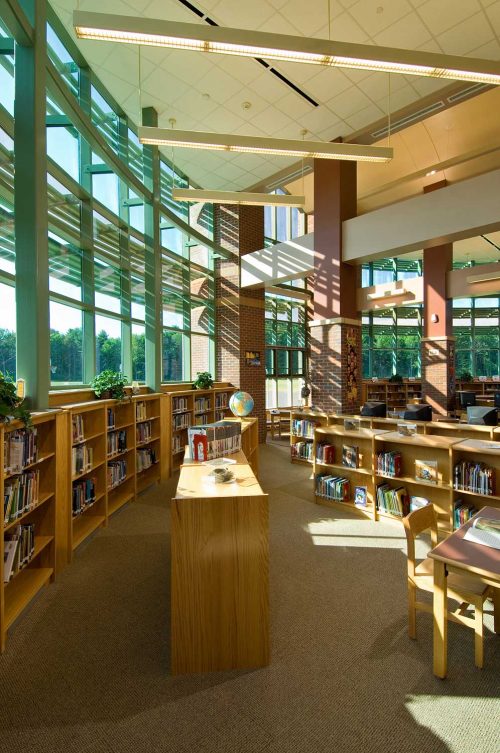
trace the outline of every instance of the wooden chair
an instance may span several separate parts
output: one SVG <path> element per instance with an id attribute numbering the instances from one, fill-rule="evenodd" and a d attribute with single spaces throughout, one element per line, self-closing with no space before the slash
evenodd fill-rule
<path id="1" fill-rule="evenodd" d="M 416 610 L 433 613 L 432 604 L 417 601 L 417 589 L 433 593 L 433 559 L 427 558 L 417 564 L 415 553 L 415 540 L 418 535 L 430 529 L 432 548 L 438 544 L 437 516 L 431 504 L 412 512 L 403 519 L 407 541 L 409 637 L 416 639 Z M 483 619 L 483 603 L 491 594 L 491 589 L 472 577 L 462 576 L 450 573 L 447 579 L 448 583 L 447 594 L 449 598 L 459 602 L 459 609 L 447 613 L 448 620 L 470 627 L 475 630 L 475 665 L 482 669 L 484 660 L 483 641 L 484 632 Z M 469 605 L 474 607 L 474 617 L 467 616 L 466 612 Z"/>

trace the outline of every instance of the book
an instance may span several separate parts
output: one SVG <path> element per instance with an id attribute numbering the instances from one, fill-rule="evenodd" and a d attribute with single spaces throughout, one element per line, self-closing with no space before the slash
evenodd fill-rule
<path id="1" fill-rule="evenodd" d="M 417 433 L 417 428 L 416 424 L 409 424 L 403 423 L 399 424 L 398 422 L 397 427 L 398 433 L 404 436 L 411 436 Z"/>
<path id="2" fill-rule="evenodd" d="M 462 499 L 458 499 L 454 501 L 453 520 L 454 529 L 458 529 L 472 517 L 477 511 L 476 507 L 471 503 L 465 503 Z"/>
<path id="3" fill-rule="evenodd" d="M 347 467 L 354 468 L 359 468 L 359 450 L 358 446 L 343 445 L 342 452 L 342 464 Z"/>
<path id="4" fill-rule="evenodd" d="M 410 513 L 416 510 L 426 506 L 430 504 L 430 501 L 424 497 L 411 495 L 410 498 Z"/>
<path id="5" fill-rule="evenodd" d="M 415 459 L 415 476 L 416 480 L 434 484 L 438 484 L 438 464 L 437 460 L 423 460 Z"/>
<path id="6" fill-rule="evenodd" d="M 190 443 L 192 442 L 193 451 L 192 456 L 193 460 L 198 461 L 206 461 L 208 458 L 208 443 L 206 433 L 200 432 L 192 434 L 192 439 L 190 435 Z"/>
<path id="7" fill-rule="evenodd" d="M 360 428 L 360 419 L 349 418 L 344 420 L 344 429 L 347 431 L 358 431 Z"/>
<path id="8" fill-rule="evenodd" d="M 483 517 L 479 517 L 474 520 L 472 525 L 468 528 L 464 536 L 465 540 L 500 550 L 500 520 Z"/>
<path id="9" fill-rule="evenodd" d="M 359 507 L 366 507 L 367 501 L 367 486 L 356 486 L 354 490 L 354 504 Z"/>

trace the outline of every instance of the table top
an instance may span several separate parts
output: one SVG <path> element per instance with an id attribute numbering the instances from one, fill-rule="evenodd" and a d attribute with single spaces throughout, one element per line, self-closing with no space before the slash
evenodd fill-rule
<path id="1" fill-rule="evenodd" d="M 428 556 L 453 566 L 500 582 L 500 550 L 465 540 L 464 536 L 466 532 L 472 525 L 475 518 L 480 517 L 487 517 L 500 520 L 500 509 L 492 507 L 483 507 L 478 513 L 446 539 L 429 552 Z"/>
<path id="2" fill-rule="evenodd" d="M 210 473 L 214 469 L 199 462 L 188 461 L 181 466 L 179 479 L 176 492 L 173 498 L 174 500 L 219 498 L 228 497 L 233 498 L 253 496 L 260 496 L 264 494 L 243 452 L 239 452 L 230 457 L 238 461 L 228 466 L 234 475 L 234 480 L 227 483 L 216 483 Z"/>

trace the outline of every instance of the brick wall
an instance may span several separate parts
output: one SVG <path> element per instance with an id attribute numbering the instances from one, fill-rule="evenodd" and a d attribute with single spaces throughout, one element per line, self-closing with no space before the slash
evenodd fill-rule
<path id="1" fill-rule="evenodd" d="M 359 413 L 361 398 L 361 327 L 346 323 L 335 323 L 333 324 L 323 324 L 310 327 L 311 369 L 310 376 L 312 405 L 327 412 Z"/>
<path id="2" fill-rule="evenodd" d="M 455 396 L 455 339 L 451 337 L 445 337 L 440 339 L 422 339 L 422 392 L 425 400 L 432 408 L 434 412 L 444 415 L 454 408 Z"/>
<path id="3" fill-rule="evenodd" d="M 242 207 L 217 205 L 215 209 L 214 222 L 215 241 L 234 255 L 230 260 L 218 260 L 216 266 L 216 349 L 217 379 L 231 382 L 252 395 L 255 405 L 253 415 L 259 418 L 259 437 L 261 442 L 265 441 L 266 431 L 265 400 L 265 329 L 264 290 L 240 290 L 240 256 L 264 247 L 264 213 L 262 207 Z M 246 350 L 261 352 L 261 367 L 246 365 L 245 354 Z"/>

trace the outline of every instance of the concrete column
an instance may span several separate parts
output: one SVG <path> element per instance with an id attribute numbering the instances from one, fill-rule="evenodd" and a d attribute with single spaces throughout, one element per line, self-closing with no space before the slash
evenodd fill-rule
<path id="1" fill-rule="evenodd" d="M 266 431 L 265 396 L 265 309 L 264 290 L 240 290 L 240 257 L 264 247 L 264 216 L 263 207 L 224 205 L 216 205 L 214 216 L 215 241 L 233 254 L 231 259 L 216 261 L 216 348 L 217 380 L 230 382 L 251 394 L 256 405 L 253 413 L 259 420 L 259 435 L 261 443 L 265 441 Z M 259 351 L 261 355 L 261 366 L 251 366 L 246 363 L 246 351 Z"/>
<path id="2" fill-rule="evenodd" d="M 357 215 L 357 184 L 356 163 L 316 159 L 314 163 L 314 223 L 315 243 L 313 288 L 314 292 L 313 317 L 310 323 L 310 376 L 312 392 L 312 405 L 329 412 L 340 411 L 350 413 L 359 411 L 361 396 L 361 319 L 356 307 L 356 292 L 359 276 L 359 268 L 343 263 L 342 258 L 342 222 Z"/>
<path id="3" fill-rule="evenodd" d="M 432 407 L 434 412 L 444 415 L 454 407 L 455 393 L 455 339 L 452 333 L 452 299 L 447 299 L 446 286 L 446 273 L 452 269 L 453 257 L 453 244 L 446 244 L 442 246 L 424 250 L 423 277 L 424 297 L 423 314 L 422 363 L 422 390 L 424 398 Z"/>

